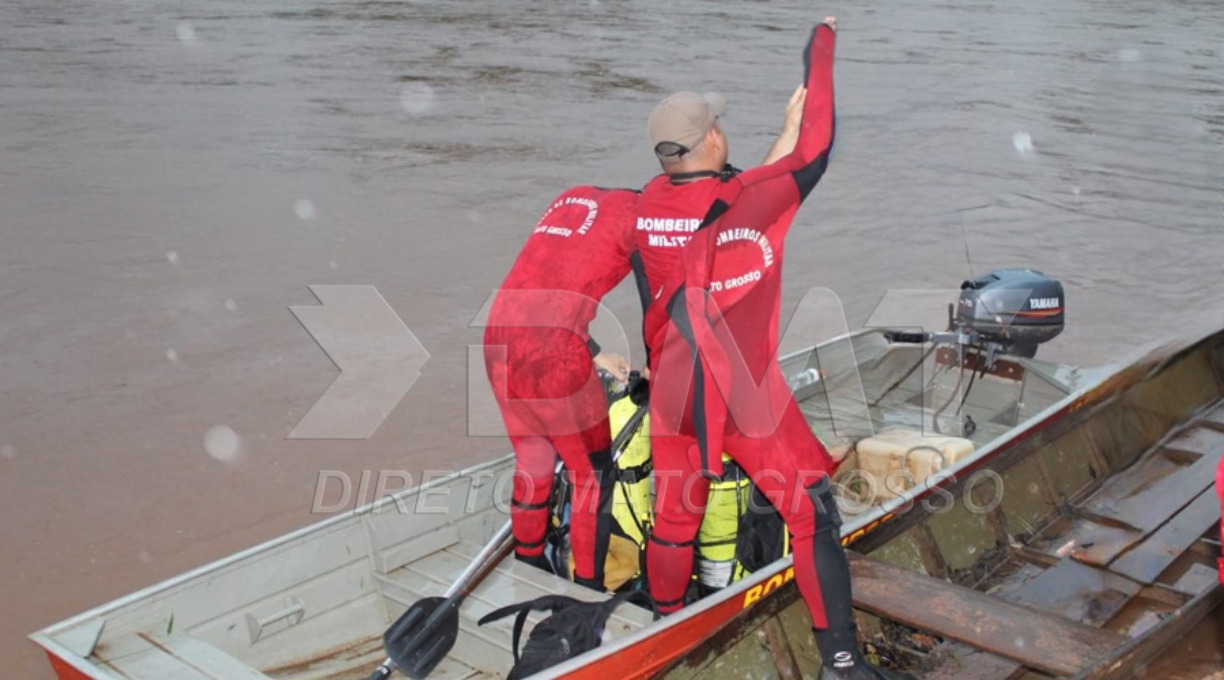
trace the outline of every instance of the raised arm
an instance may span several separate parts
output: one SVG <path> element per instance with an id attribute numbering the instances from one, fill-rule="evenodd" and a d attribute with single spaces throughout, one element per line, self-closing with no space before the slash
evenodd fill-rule
<path id="1" fill-rule="evenodd" d="M 793 151 L 798 140 L 806 97 L 807 89 L 805 84 L 801 84 L 796 89 L 787 104 L 783 129 L 763 160 L 761 165 L 768 165 L 779 160 Z"/>
<path id="2" fill-rule="evenodd" d="M 759 175 L 771 175 L 804 170 L 805 174 L 796 178 L 800 183 L 799 190 L 800 198 L 807 197 L 829 163 L 829 153 L 834 142 L 834 49 L 836 44 L 835 17 L 825 17 L 825 21 L 814 28 L 803 51 L 804 73 L 802 92 L 796 91 L 787 105 L 786 125 L 765 158 L 766 164 L 749 171 Z"/>
<path id="3" fill-rule="evenodd" d="M 830 17 L 814 29 L 804 53 L 806 93 L 798 136 L 794 149 L 773 165 L 793 174 L 798 185 L 801 199 L 805 198 L 819 180 L 827 167 L 828 157 L 833 144 L 835 123 L 833 78 L 833 68 L 835 45 L 835 20 Z"/>

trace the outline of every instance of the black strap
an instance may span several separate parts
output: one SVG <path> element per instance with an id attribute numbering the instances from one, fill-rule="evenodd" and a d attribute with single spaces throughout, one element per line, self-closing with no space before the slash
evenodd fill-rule
<path id="1" fill-rule="evenodd" d="M 659 539 L 656 535 L 652 534 L 648 540 L 665 547 L 680 548 L 691 547 L 695 544 L 693 540 L 677 543 L 672 542 Z"/>
<path id="2" fill-rule="evenodd" d="M 482 626 L 488 623 L 496 621 L 517 613 L 513 629 L 512 648 L 515 663 L 519 662 L 519 654 L 521 634 L 526 618 L 532 610 L 551 611 L 582 602 L 573 598 L 560 595 L 539 597 L 530 601 L 512 604 L 495 610 L 478 619 L 478 625 Z"/>
<path id="3" fill-rule="evenodd" d="M 512 644 L 512 651 L 515 664 L 518 664 L 520 657 L 520 644 L 522 631 L 526 620 L 531 610 L 530 606 L 520 610 L 515 619 L 513 627 Z"/>
<path id="4" fill-rule="evenodd" d="M 672 600 L 655 600 L 652 596 L 653 608 L 656 613 L 658 613 L 659 609 L 663 607 L 668 607 L 685 603 L 684 602 L 684 597 Z"/>
<path id="5" fill-rule="evenodd" d="M 699 171 L 684 173 L 678 173 L 670 175 L 669 179 L 672 184 L 677 184 L 684 183 L 691 180 L 705 178 L 716 177 L 722 174 L 718 171 L 708 170 Z"/>
<path id="6" fill-rule="evenodd" d="M 625 484 L 634 484 L 646 480 L 653 471 L 653 459 L 647 459 L 646 461 L 636 466 L 621 468 L 618 469 L 616 475 L 618 481 Z"/>
<path id="7" fill-rule="evenodd" d="M 711 205 L 699 226 L 698 230 L 704 229 L 712 224 L 725 213 L 729 210 L 731 205 L 721 199 L 716 199 Z"/>
<path id="8" fill-rule="evenodd" d="M 520 659 L 520 643 L 525 622 L 532 610 L 555 612 L 569 607 L 579 605 L 601 605 L 601 611 L 606 612 L 605 619 L 622 602 L 629 598 L 629 594 L 617 594 L 602 603 L 586 602 L 567 596 L 561 595 L 544 596 L 530 601 L 508 605 L 487 614 L 479 619 L 478 625 L 482 626 L 517 613 L 512 630 L 512 653 L 516 665 Z M 658 609 L 652 606 L 656 614 Z"/>
<path id="9" fill-rule="evenodd" d="M 656 603 L 652 597 L 645 590 L 634 590 L 623 595 L 623 601 L 645 607 L 651 611 L 653 616 L 653 620 L 659 620 L 662 616 Z"/>
<path id="10" fill-rule="evenodd" d="M 517 500 L 512 500 L 512 506 L 522 510 L 537 510 L 549 508 L 550 503 L 546 501 L 545 502 L 530 504 L 532 503 L 523 503 Z"/>

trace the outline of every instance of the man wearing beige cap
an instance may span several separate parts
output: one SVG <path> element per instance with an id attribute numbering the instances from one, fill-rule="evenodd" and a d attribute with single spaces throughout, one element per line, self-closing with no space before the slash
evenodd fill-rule
<path id="1" fill-rule="evenodd" d="M 726 180 L 740 172 L 728 164 L 728 143 L 717 118 L 726 112 L 727 103 L 721 94 L 713 93 L 677 92 L 664 100 L 650 113 L 648 125 L 649 133 L 655 152 L 664 172 L 645 187 L 638 213 L 637 230 L 646 273 L 659 276 L 673 266 L 679 251 L 686 244 L 720 189 L 719 183 L 698 181 L 722 176 Z M 763 162 L 767 166 L 791 151 L 796 143 L 807 90 L 801 85 L 793 94 L 787 108 L 784 128 Z"/>
<path id="2" fill-rule="evenodd" d="M 795 579 L 810 614 L 823 661 L 823 680 L 877 680 L 894 676 L 869 665 L 860 654 L 852 615 L 849 570 L 839 539 L 839 518 L 828 479 L 834 464 L 795 403 L 776 359 L 784 239 L 796 212 L 825 171 L 832 146 L 834 124 L 832 74 L 836 22 L 830 17 L 814 29 L 805 51 L 805 84 L 790 100 L 784 130 L 762 166 L 742 173 L 727 165 L 727 142 L 717 119 L 726 109 L 721 97 L 684 92 L 667 97 L 649 116 L 649 135 L 664 173 L 645 186 L 638 203 L 635 237 L 640 266 L 652 298 L 643 323 L 653 381 L 651 396 L 652 454 L 656 477 L 656 521 L 647 548 L 646 571 L 652 596 L 663 613 L 681 608 L 692 572 L 694 541 L 706 502 L 709 480 L 722 474 L 721 452 L 727 452 L 752 478 L 785 519 L 792 537 Z"/>

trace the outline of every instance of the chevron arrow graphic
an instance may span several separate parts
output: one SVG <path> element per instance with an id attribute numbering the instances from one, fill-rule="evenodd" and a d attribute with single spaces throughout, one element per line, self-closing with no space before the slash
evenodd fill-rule
<path id="1" fill-rule="evenodd" d="M 340 370 L 340 374 L 286 437 L 290 439 L 367 439 L 374 433 L 420 376 L 420 371 L 429 358 L 428 352 L 374 287 L 366 285 L 319 285 L 309 287 L 322 306 L 290 306 L 290 310 L 311 336 Z"/>

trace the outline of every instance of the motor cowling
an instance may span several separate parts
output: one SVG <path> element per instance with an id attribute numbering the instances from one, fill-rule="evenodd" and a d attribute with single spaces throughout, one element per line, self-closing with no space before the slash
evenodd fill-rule
<path id="1" fill-rule="evenodd" d="M 1001 269 L 963 283 L 955 317 L 956 326 L 977 336 L 979 341 L 999 344 L 1003 353 L 1024 357 L 1034 357 L 1038 345 L 1051 340 L 1062 332 L 1065 322 L 1065 297 L 1062 284 L 1039 271 L 1028 269 Z"/>

